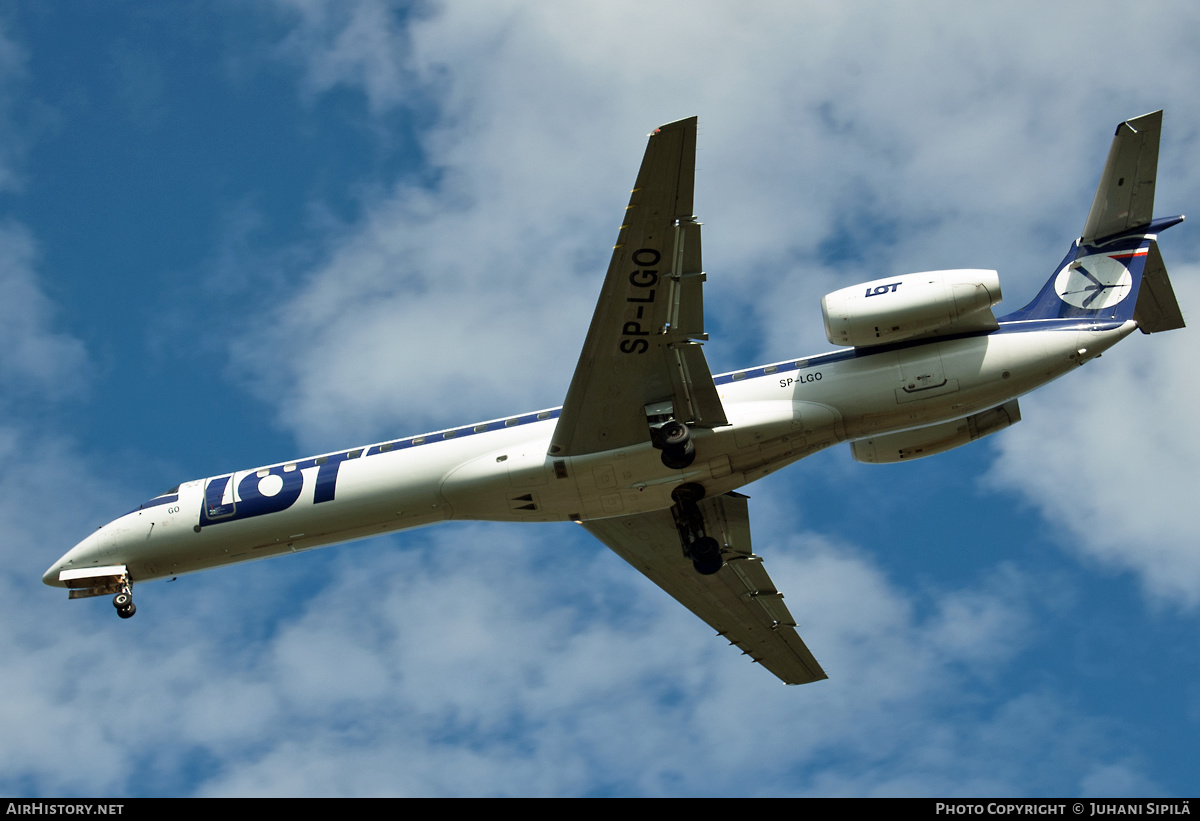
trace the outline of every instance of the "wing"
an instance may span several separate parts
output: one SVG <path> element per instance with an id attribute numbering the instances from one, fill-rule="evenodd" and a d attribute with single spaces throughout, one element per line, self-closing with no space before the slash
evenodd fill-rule
<path id="1" fill-rule="evenodd" d="M 587 337 L 548 451 L 555 456 L 582 455 L 649 441 L 646 405 L 670 402 L 675 419 L 706 428 L 728 424 L 699 341 L 704 339 L 700 226 L 692 215 L 695 159 L 696 121 L 695 117 L 662 126 L 650 138 Z"/>
<path id="2" fill-rule="evenodd" d="M 804 684 L 828 678 L 796 631 L 796 624 L 767 573 L 760 558 L 751 553 L 747 497 L 732 493 L 700 501 L 699 506 L 704 516 L 707 534 L 723 542 L 726 564 L 718 573 L 705 577 L 694 570 L 691 561 L 683 556 L 679 538 L 670 511 L 665 511 L 583 522 L 585 528 L 745 653 L 788 684 Z"/>

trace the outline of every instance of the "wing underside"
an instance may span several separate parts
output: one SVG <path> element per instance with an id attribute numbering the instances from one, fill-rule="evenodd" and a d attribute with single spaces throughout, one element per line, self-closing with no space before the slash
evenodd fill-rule
<path id="1" fill-rule="evenodd" d="M 803 684 L 825 679 L 826 675 L 795 629 L 796 623 L 766 571 L 761 558 L 751 552 L 747 498 L 734 493 L 702 500 L 699 504 L 708 534 L 722 543 L 725 565 L 715 575 L 700 575 L 682 552 L 679 537 L 670 511 L 664 511 L 584 522 L 585 528 L 724 637 L 787 684 Z"/>
<path id="2" fill-rule="evenodd" d="M 645 407 L 670 402 L 675 420 L 709 428 L 728 424 L 700 344 L 706 337 L 704 330 L 700 227 L 693 214 L 696 117 L 663 126 L 652 134 L 621 226 L 603 288 L 549 449 L 553 456 L 576 456 L 650 441 Z"/>

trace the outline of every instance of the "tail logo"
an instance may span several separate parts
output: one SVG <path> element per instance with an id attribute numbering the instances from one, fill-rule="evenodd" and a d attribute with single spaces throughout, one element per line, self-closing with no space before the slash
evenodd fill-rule
<path id="1" fill-rule="evenodd" d="M 1060 271 L 1055 282 L 1055 289 L 1060 299 L 1070 305 L 1087 310 L 1100 310 L 1114 306 L 1124 300 L 1131 292 L 1133 280 L 1127 264 L 1136 256 L 1145 255 L 1146 249 L 1112 255 L 1094 255 L 1075 260 Z"/>

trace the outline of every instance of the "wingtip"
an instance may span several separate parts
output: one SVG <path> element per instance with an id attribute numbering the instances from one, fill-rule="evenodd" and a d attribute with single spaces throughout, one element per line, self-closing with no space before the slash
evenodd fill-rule
<path id="1" fill-rule="evenodd" d="M 690 127 L 694 128 L 699 119 L 697 115 L 664 124 L 654 130 L 649 136 L 654 136 L 666 131 L 678 130 Z"/>
<path id="2" fill-rule="evenodd" d="M 1133 118 L 1130 118 L 1118 124 L 1115 133 L 1119 133 L 1121 127 L 1125 125 L 1136 133 L 1151 125 L 1161 124 L 1163 113 L 1163 109 L 1159 109 Z"/>

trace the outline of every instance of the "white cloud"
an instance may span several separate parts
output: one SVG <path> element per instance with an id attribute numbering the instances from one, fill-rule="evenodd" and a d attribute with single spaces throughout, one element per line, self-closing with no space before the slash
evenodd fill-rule
<path id="1" fill-rule="evenodd" d="M 6 21 L 0 19 L 0 134 L 4 135 L 0 142 L 0 192 L 18 191 L 22 186 L 22 178 L 19 168 L 19 158 L 26 145 L 26 135 L 13 122 L 17 115 L 14 90 L 26 78 L 28 55 L 24 47 L 7 33 Z"/>
<path id="2" fill-rule="evenodd" d="M 409 76 L 407 33 L 404 19 L 412 10 L 398 4 L 373 0 L 331 3 L 314 0 L 277 0 L 275 4 L 296 21 L 290 33 L 278 47 L 279 54 L 286 59 L 301 63 L 304 69 L 303 86 L 306 94 L 314 97 L 341 87 L 360 90 L 365 94 L 372 113 L 379 114 L 409 99 L 417 89 Z"/>
<path id="3" fill-rule="evenodd" d="M 0 532 L 3 536 L 3 567 L 0 571 L 0 591 L 5 629 L 0 637 L 0 654 L 7 662 L 0 666 L 0 738 L 0 781 L 9 794 L 21 792 L 24 778 L 44 786 L 45 794 L 96 794 L 97 784 L 118 784 L 133 764 L 120 740 L 107 724 L 123 712 L 112 707 L 125 701 L 110 690 L 130 675 L 103 635 L 92 625 L 72 619 L 64 610 L 65 592 L 46 589 L 39 580 L 47 567 L 81 537 L 127 505 L 130 498 L 84 454 L 61 437 L 39 429 L 35 424 L 0 424 Z M 75 760 L 80 749 L 96 758 Z M 65 761 L 76 761 L 76 766 L 64 766 Z"/>
<path id="4" fill-rule="evenodd" d="M 1013 674 L 1039 640 L 1039 585 L 1008 565 L 977 565 L 966 582 L 911 590 L 868 555 L 810 533 L 783 537 L 786 519 L 756 500 L 756 544 L 832 681 L 784 689 L 637 574 L 574 529 L 454 526 L 139 588 L 139 618 L 118 621 L 105 601 L 70 603 L 36 584 L 47 550 L 92 525 L 79 510 L 108 509 L 103 473 L 67 447 L 11 428 L 0 461 L 0 527 L 15 562 L 0 597 L 15 613 L 2 637 L 0 737 L 17 739 L 0 759 L 4 783 L 39 793 L 366 794 L 1011 794 L 1157 790 L 1122 724 L 1094 717 L 1047 674 L 1041 687 Z M 1147 45 L 1161 34 L 1131 22 L 1121 40 L 1145 64 L 1092 81 L 1097 49 L 1113 31 L 1099 16 L 1021 8 L 959 16 L 889 7 L 677 6 L 451 4 L 404 29 L 385 5 L 295 3 L 299 24 L 283 47 L 307 95 L 360 87 L 376 116 L 407 104 L 413 89 L 438 91 L 436 127 L 422 135 L 438 186 L 386 185 L 358 224 L 328 235 L 324 261 L 295 277 L 296 292 L 235 344 L 235 361 L 249 382 L 278 397 L 283 423 L 314 448 L 561 401 L 646 132 L 660 120 L 701 113 L 700 214 L 705 220 L 712 318 L 726 330 L 709 346 L 716 361 L 761 348 L 781 357 L 822 345 L 816 298 L 859 272 L 817 253 L 850 205 L 847 223 L 869 242 L 863 268 L 996 265 L 1012 295 L 1040 283 L 1084 213 L 1113 122 L 1135 111 L 1090 112 L 1101 97 L 1140 103 L 1140 76 L 1159 76 L 1177 104 L 1190 99 L 1194 62 L 1155 72 L 1186 52 Z M 1046 513 L 1092 539 L 1089 556 L 1140 572 L 1157 594 L 1187 604 L 1186 518 L 1157 511 L 1159 493 L 1186 487 L 1193 444 L 1161 433 L 1186 430 L 1191 387 L 1165 383 L 1186 366 L 1186 344 L 1169 336 L 1127 342 L 1041 400 L 1024 400 L 1025 422 L 1003 436 L 1031 435 L 1001 454 L 1000 482 L 1044 481 Z M 32 273 L 14 279 L 37 321 L 21 326 L 53 374 L 78 372 L 82 349 L 54 332 Z M 1137 392 L 1171 418 L 1171 429 L 1126 428 L 1123 440 L 1085 451 L 1103 406 L 1146 419 Z M 1065 430 L 1077 447 L 1063 452 L 1087 470 L 1086 502 L 1062 492 L 1049 458 Z M 1174 484 L 1112 476 L 1108 448 L 1173 478 Z M 1159 554 L 1143 561 L 1125 543 L 1147 531 Z M 10 241 L 16 270 L 32 272 L 33 249 Z M 1112 479 L 1123 495 L 1115 517 L 1105 503 Z M 1196 172 L 1184 168 L 1161 188 L 1185 187 Z M 1167 364 L 1136 352 L 1170 346 Z M 66 518 L 55 503 L 67 491 L 74 501 Z M 1106 382 L 1113 374 L 1127 381 L 1118 396 Z M 39 468 L 20 458 L 31 441 Z"/>
<path id="5" fill-rule="evenodd" d="M 395 553 L 393 540 L 348 546 L 318 559 L 308 576 L 328 582 L 304 596 L 271 632 L 229 649 L 239 620 L 212 620 L 194 607 L 231 581 L 247 590 L 288 585 L 302 562 L 267 562 L 235 571 L 142 588 L 139 621 L 117 621 L 105 603 L 74 603 L 72 613 L 48 606 L 24 638 L 5 637 L 6 652 L 18 641 L 41 648 L 6 678 L 7 738 L 57 728 L 62 743 L 40 745 L 41 757 L 8 760 L 3 770 L 37 784 L 39 791 L 114 793 L 144 790 L 116 750 L 153 749 L 161 784 L 172 784 L 193 760 L 214 762 L 196 789 L 210 795 L 567 795 L 596 790 L 640 794 L 1015 794 L 1034 784 L 1086 780 L 1093 766 L 1125 767 L 1138 785 L 1151 782 L 1115 754 L 1120 737 L 1075 714 L 1048 692 L 1018 692 L 986 706 L 973 703 L 972 691 L 1024 650 L 1015 638 L 1036 610 L 1013 571 L 1003 568 L 977 588 L 904 593 L 865 557 L 807 534 L 760 548 L 832 677 L 823 684 L 788 689 L 709 633 L 702 623 L 574 528 L 470 525 L 409 534 Z M 85 765 L 97 756 L 110 762 L 102 769 Z M 38 681 L 71 682 L 47 691 Z M 117 703 L 136 704 L 136 710 L 102 708 Z M 66 730 L 86 715 L 79 733 Z"/>
<path id="6" fill-rule="evenodd" d="M 405 188 L 360 231 L 337 248 L 328 264 L 314 273 L 306 287 L 236 345 L 235 359 L 259 392 L 285 400 L 279 403 L 284 420 L 309 446 L 345 444 L 328 439 L 328 419 L 339 419 L 337 436 L 350 439 L 406 432 L 396 426 L 440 427 L 449 419 L 479 418 L 559 404 L 582 340 L 593 294 L 591 285 L 576 294 L 552 283 L 573 268 L 571 240 L 552 239 L 532 224 L 506 235 L 479 209 L 450 208 L 433 220 L 427 213 L 429 197 L 422 192 Z"/>
<path id="7" fill-rule="evenodd" d="M 1061 382 L 1022 399 L 1022 423 L 997 441 L 1000 456 L 992 475 L 997 485 L 1017 491 L 1060 528 L 1060 539 L 1071 552 L 1111 568 L 1135 573 L 1151 598 L 1191 608 L 1200 604 L 1200 551 L 1196 551 L 1197 514 L 1194 500 L 1200 451 L 1192 410 L 1200 401 L 1200 384 L 1193 375 L 1197 329 L 1190 328 L 1148 337 L 1136 335 Z M 1186 317 L 1190 305 L 1200 304 L 1200 266 L 1174 264 L 1170 273 Z M 1169 246 L 1171 234 L 1162 237 Z"/>
<path id="8" fill-rule="evenodd" d="M 646 131 L 659 122 L 694 113 L 701 114 L 697 209 L 704 222 L 710 325 L 719 330 L 707 353 L 718 370 L 746 366 L 746 353 L 767 361 L 825 348 L 816 304 L 826 290 L 896 272 L 970 266 L 1000 268 L 1011 308 L 1035 291 L 1082 224 L 1114 122 L 1148 107 L 1133 73 L 1093 73 L 1094 44 L 1113 35 L 1112 19 L 1040 7 L 979 11 L 966 18 L 942 15 L 942 7 L 837 7 L 690 5 L 639 5 L 452 3 L 407 18 L 383 3 L 357 3 L 349 9 L 310 2 L 286 4 L 300 17 L 289 40 L 289 61 L 306 67 L 306 87 L 319 93 L 340 84 L 365 90 L 376 114 L 437 98 L 421 145 L 441 181 L 431 188 L 401 182 L 367 206 L 365 219 L 329 240 L 330 252 L 260 329 L 234 344 L 239 371 L 279 403 L 284 424 L 313 446 L 334 446 L 323 434 L 332 417 L 352 439 L 438 426 L 559 403 L 575 360 Z M 1132 24 L 1120 36 L 1172 90 L 1197 71 L 1151 48 L 1156 32 Z M 1168 114 L 1168 131 L 1184 135 L 1196 118 L 1178 105 Z M 1095 116 L 1098 96 L 1131 100 Z M 992 37 L 1018 23 L 1011 38 Z"/>
<path id="9" fill-rule="evenodd" d="M 14 222 L 0 223 L 0 385 L 10 397 L 32 391 L 40 398 L 56 399 L 80 395 L 87 386 L 86 353 L 81 342 L 72 336 L 52 330 L 54 307 L 41 290 L 36 271 L 37 249 L 30 232 L 23 226 Z"/>

